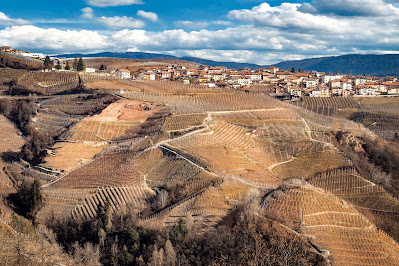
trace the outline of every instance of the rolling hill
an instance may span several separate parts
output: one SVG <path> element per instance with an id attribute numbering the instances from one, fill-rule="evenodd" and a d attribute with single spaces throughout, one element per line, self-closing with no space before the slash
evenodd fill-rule
<path id="1" fill-rule="evenodd" d="M 107 52 L 102 53 L 88 54 L 67 54 L 57 55 L 57 57 L 61 57 L 72 58 L 76 56 L 79 57 L 107 57 L 116 58 L 139 59 L 173 59 L 178 60 L 189 61 L 200 64 L 212 66 L 224 66 L 229 68 L 238 69 L 242 68 L 247 67 L 254 69 L 261 67 L 260 65 L 247 63 L 227 62 L 219 62 L 200 58 L 194 57 L 178 57 L 169 55 L 138 52 L 127 52 L 123 53 Z"/>
<path id="2" fill-rule="evenodd" d="M 323 72 L 332 73 L 339 72 L 345 74 L 356 75 L 385 76 L 399 76 L 399 55 L 394 54 L 380 55 L 362 55 L 355 54 L 351 55 L 347 55 L 330 57 L 313 58 L 293 61 L 285 61 L 274 65 L 282 69 L 289 69 L 293 68 L 311 71 L 312 70 Z M 107 57 L 118 58 L 141 59 L 175 59 L 194 62 L 200 64 L 212 66 L 224 66 L 228 68 L 238 69 L 246 67 L 254 69 L 268 66 L 248 63 L 226 62 L 220 62 L 194 57 L 178 57 L 169 55 L 137 52 L 116 53 L 112 52 L 102 52 L 104 53 L 88 54 L 63 54 L 57 56 L 71 58 L 76 56 L 79 57 Z"/>

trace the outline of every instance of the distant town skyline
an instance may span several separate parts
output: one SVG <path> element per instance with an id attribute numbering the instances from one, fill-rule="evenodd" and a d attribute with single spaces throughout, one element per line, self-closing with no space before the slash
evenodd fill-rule
<path id="1" fill-rule="evenodd" d="M 226 61 L 262 64 L 273 64 L 281 61 L 323 56 L 350 54 L 378 54 L 399 53 L 399 0 L 354 0 L 266 1 L 248 0 L 192 1 L 118 0 L 86 0 L 58 1 L 40 0 L 34 1 L 16 0 L 2 3 L 0 10 L 0 46 L 7 45 L 20 49 L 49 53 L 91 53 L 107 51 L 116 52 L 144 52 L 170 54 L 177 56 L 191 56 L 218 61 Z"/>

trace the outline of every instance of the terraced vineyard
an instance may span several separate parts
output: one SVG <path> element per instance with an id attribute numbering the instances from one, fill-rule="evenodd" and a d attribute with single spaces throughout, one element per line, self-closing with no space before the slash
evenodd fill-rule
<path id="1" fill-rule="evenodd" d="M 399 212 L 399 202 L 384 189 L 360 176 L 354 169 L 353 162 L 335 147 L 333 139 L 337 131 L 346 131 L 356 136 L 370 136 L 376 138 L 376 127 L 332 116 L 342 108 L 362 108 L 366 105 L 349 98 L 341 99 L 305 100 L 306 106 L 297 106 L 279 101 L 261 92 L 226 91 L 192 87 L 176 87 L 175 83 L 135 81 L 128 81 L 121 85 L 130 87 L 123 91 L 114 81 L 103 77 L 82 75 L 89 85 L 96 84 L 103 93 L 73 93 L 62 95 L 50 95 L 36 99 L 38 110 L 31 123 L 39 131 L 57 138 L 54 145 L 47 148 L 43 163 L 33 168 L 20 161 L 14 166 L 20 169 L 20 175 L 42 180 L 44 205 L 36 216 L 37 221 L 43 222 L 52 217 L 59 219 L 71 218 L 77 221 L 89 221 L 97 218 L 102 206 L 109 206 L 112 213 L 128 207 L 138 216 L 138 224 L 146 228 L 158 229 L 171 226 L 184 219 L 202 235 L 215 229 L 220 224 L 228 223 L 237 210 L 243 210 L 306 239 L 317 253 L 334 264 L 398 264 L 398 244 L 375 225 L 372 214 L 395 215 Z M 0 129 L 0 141 L 13 142 L 14 146 L 0 144 L 2 151 L 8 148 L 18 151 L 25 141 L 8 121 L 0 117 L 6 126 Z M 63 86 L 75 82 L 74 77 L 67 75 L 52 83 L 50 75 L 46 75 L 39 87 Z M 36 73 L 28 73 L 29 78 L 37 80 Z M 316 110 L 321 105 L 329 106 L 324 111 Z"/>
<path id="2" fill-rule="evenodd" d="M 357 206 L 373 211 L 380 211 L 394 213 L 399 213 L 399 201 L 388 193 L 384 188 L 369 181 L 360 176 L 354 168 L 347 168 L 345 169 L 337 169 L 320 174 L 310 180 L 309 183 L 315 186 L 322 188 L 347 201 L 352 203 Z"/>
<path id="3" fill-rule="evenodd" d="M 395 139 L 395 134 L 398 134 L 399 118 L 399 114 L 397 115 L 389 114 L 385 114 L 381 112 L 374 113 L 370 112 L 359 112 L 352 115 L 351 119 L 356 122 L 364 125 L 376 134 L 382 138 L 389 140 Z"/>
<path id="4" fill-rule="evenodd" d="M 172 115 L 168 116 L 154 114 L 141 124 L 134 126 L 108 120 L 108 113 L 121 114 L 112 107 L 106 108 L 100 116 L 104 120 L 98 120 L 96 116 L 84 120 L 73 126 L 65 136 L 65 140 L 96 145 L 118 140 L 101 153 L 95 156 L 89 152 L 91 160 L 71 172 L 66 172 L 59 180 L 47 185 L 47 189 L 61 190 L 65 189 L 90 190 L 91 196 L 97 188 L 127 186 L 143 186 L 148 185 L 153 188 L 165 186 L 172 182 L 183 182 L 186 188 L 185 194 L 175 200 L 186 202 L 184 197 L 189 197 L 204 189 L 213 195 L 221 198 L 228 208 L 221 208 L 229 211 L 251 188 L 262 189 L 277 188 L 285 178 L 278 168 L 309 156 L 327 152 L 336 152 L 327 135 L 326 126 L 331 126 L 333 121 L 319 125 L 317 120 L 309 116 L 304 119 L 301 113 L 272 98 L 249 93 L 176 95 L 135 92 L 128 92 L 122 94 L 136 101 L 149 101 L 153 103 L 161 103 L 173 106 Z M 210 215 L 220 215 L 212 207 L 203 209 L 200 200 L 190 208 L 195 216 Z M 121 146 L 126 140 L 149 135 L 152 136 L 150 144 L 145 138 L 131 146 Z M 345 166 L 347 161 L 343 160 L 325 168 Z M 243 187 L 228 184 L 225 180 L 232 180 Z M 216 190 L 211 190 L 214 183 L 222 183 Z M 85 218 L 92 217 L 86 209 Z M 79 147 L 74 143 L 70 143 L 71 147 Z M 146 86 L 154 86 L 150 81 Z M 197 195 L 196 198 L 208 197 Z M 121 204 L 119 200 L 114 206 Z M 71 160 L 77 165 L 76 159 Z"/>
<path id="5" fill-rule="evenodd" d="M 0 115 L 0 175 L 0 200 L 3 195 L 5 196 L 14 191 L 10 178 L 5 174 L 4 170 L 5 164 L 3 160 L 4 153 L 10 152 L 14 153 L 19 152 L 25 141 L 24 140 L 19 131 L 12 122 L 2 115 Z M 1 203 L 0 204 L 0 210 L 2 210 Z M 3 214 L 5 215 L 8 213 L 4 212 Z"/>
<path id="6" fill-rule="evenodd" d="M 352 97 L 334 97 L 330 98 L 320 97 L 304 97 L 302 101 L 295 104 L 297 105 L 314 112 L 330 116 L 334 116 L 338 110 L 348 108 L 359 108 L 361 107 L 358 101 Z"/>
<path id="7" fill-rule="evenodd" d="M 21 135 L 18 129 L 13 125 L 11 121 L 10 121 L 2 115 L 0 115 L 0 152 L 1 153 L 9 151 L 18 152 L 21 147 L 24 143 L 24 140 Z"/>
<path id="8" fill-rule="evenodd" d="M 267 197 L 262 204 L 263 208 L 263 214 L 270 218 L 275 219 L 310 237 L 312 242 L 316 244 L 321 250 L 328 253 L 333 264 L 339 265 L 358 264 L 381 265 L 385 264 L 390 265 L 397 265 L 399 262 L 398 244 L 383 232 L 379 230 L 354 208 L 349 206 L 335 197 L 319 189 L 308 185 L 293 184 L 277 190 Z"/>
<path id="9" fill-rule="evenodd" d="M 19 69 L 31 69 L 35 70 L 42 69 L 44 66 L 43 61 L 36 59 L 19 55 L 7 53 L 5 52 L 0 52 L 0 59 L 1 67 L 9 67 Z"/>
<path id="10" fill-rule="evenodd" d="M 305 108 L 315 113 L 322 114 L 329 116 L 335 116 L 344 117 L 363 125 L 380 137 L 389 140 L 393 140 L 398 132 L 399 122 L 399 114 L 397 100 L 394 98 L 362 98 L 358 99 L 351 97 L 340 97 L 324 98 L 304 97 L 301 102 L 296 102 L 295 105 Z"/>

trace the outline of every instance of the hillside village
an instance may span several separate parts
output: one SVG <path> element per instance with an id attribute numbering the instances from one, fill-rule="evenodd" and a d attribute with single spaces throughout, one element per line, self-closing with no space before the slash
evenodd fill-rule
<path id="1" fill-rule="evenodd" d="M 273 66 L 253 70 L 249 68 L 235 69 L 231 69 L 221 66 L 214 67 L 203 65 L 199 65 L 195 68 L 188 68 L 182 65 L 175 64 L 165 65 L 142 67 L 136 70 L 122 69 L 107 69 L 107 65 L 103 65 L 98 69 L 88 67 L 84 68 L 86 73 L 94 73 L 122 79 L 149 80 L 179 81 L 185 84 L 197 84 L 213 88 L 218 88 L 245 89 L 253 85 L 267 85 L 274 93 L 276 97 L 297 100 L 304 96 L 316 97 L 353 96 L 388 96 L 399 95 L 399 82 L 397 77 L 385 77 L 385 78 L 365 76 L 353 76 L 336 73 L 335 74 L 313 71 L 303 71 L 299 68 L 296 72 L 294 68 L 289 71 Z M 39 53 L 34 53 L 26 51 L 17 50 L 7 46 L 2 46 L 0 51 L 20 56 L 34 58 L 44 61 L 46 55 Z M 64 71 L 67 66 L 73 59 L 50 57 L 53 66 L 61 65 L 60 69 L 53 67 L 52 71 Z"/>
<path id="2" fill-rule="evenodd" d="M 187 69 L 182 66 L 171 65 L 166 67 L 160 68 L 143 69 L 131 73 L 131 78 L 135 79 L 154 80 L 180 80 L 184 83 L 188 84 L 193 83 L 211 87 L 234 88 L 235 89 L 248 87 L 252 85 L 270 85 L 276 96 L 285 96 L 294 99 L 298 99 L 303 96 L 320 97 L 347 96 L 351 96 L 355 95 L 362 96 L 394 95 L 399 93 L 399 83 L 397 77 L 391 77 L 381 78 L 362 76 L 351 76 L 340 74 L 331 74 L 313 71 L 293 71 L 281 70 L 274 66 L 252 70 L 248 68 L 236 70 L 223 67 L 219 67 L 201 66 L 196 69 Z M 128 76 L 128 70 L 118 70 L 116 76 L 121 77 L 121 72 Z"/>

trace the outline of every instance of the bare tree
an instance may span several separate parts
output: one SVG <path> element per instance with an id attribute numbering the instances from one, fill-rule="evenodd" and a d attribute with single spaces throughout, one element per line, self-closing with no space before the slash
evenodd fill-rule
<path id="1" fill-rule="evenodd" d="M 176 252 L 175 252 L 172 244 L 170 240 L 168 239 L 165 244 L 165 248 L 164 263 L 165 266 L 174 266 L 176 263 Z"/>
<path id="2" fill-rule="evenodd" d="M 74 245 L 74 250 L 75 248 L 74 254 L 75 262 L 80 263 L 84 265 L 88 265 L 99 266 L 101 265 L 99 261 L 100 259 L 100 252 L 98 247 L 89 242 L 86 242 L 82 248 L 77 242 Z"/>
<path id="3" fill-rule="evenodd" d="M 100 228 L 98 232 L 99 242 L 100 247 L 103 247 L 104 245 L 105 240 L 106 236 L 106 233 L 103 228 Z"/>
<path id="4" fill-rule="evenodd" d="M 167 191 L 165 190 L 161 190 L 158 195 L 158 202 L 161 208 L 164 208 L 166 205 L 168 201 L 169 195 Z"/>
<path id="5" fill-rule="evenodd" d="M 163 261 L 164 251 L 162 248 L 158 250 L 159 249 L 155 246 L 153 251 L 152 256 L 148 264 L 151 266 L 161 266 L 163 265 Z"/>

